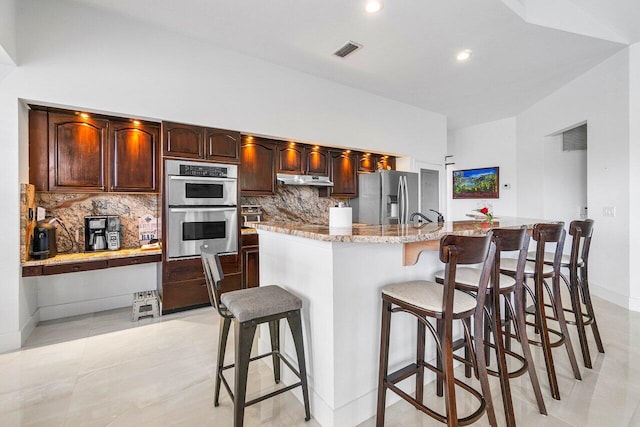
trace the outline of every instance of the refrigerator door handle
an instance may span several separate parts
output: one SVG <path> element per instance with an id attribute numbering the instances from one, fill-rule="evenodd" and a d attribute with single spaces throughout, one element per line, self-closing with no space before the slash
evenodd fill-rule
<path id="1" fill-rule="evenodd" d="M 402 223 L 402 177 L 400 177 L 398 181 L 398 185 L 396 201 L 397 207 L 397 219 L 398 223 Z"/>
<path id="2" fill-rule="evenodd" d="M 404 223 L 407 224 L 409 223 L 409 214 L 410 216 L 409 207 L 409 197 L 408 184 L 408 180 L 406 176 L 404 176 L 404 195 L 405 210 L 404 208 L 405 214 Z"/>
<path id="3" fill-rule="evenodd" d="M 400 176 L 399 181 L 399 185 L 400 187 L 399 192 L 400 216 L 399 220 L 399 224 L 406 224 L 406 183 L 404 176 Z"/>

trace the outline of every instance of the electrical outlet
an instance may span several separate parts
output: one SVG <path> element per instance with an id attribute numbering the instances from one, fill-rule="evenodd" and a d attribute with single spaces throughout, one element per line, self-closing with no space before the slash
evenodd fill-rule
<path id="1" fill-rule="evenodd" d="M 605 217 L 615 217 L 616 210 L 615 206 L 605 206 L 604 208 L 603 206 L 603 211 L 602 215 Z"/>

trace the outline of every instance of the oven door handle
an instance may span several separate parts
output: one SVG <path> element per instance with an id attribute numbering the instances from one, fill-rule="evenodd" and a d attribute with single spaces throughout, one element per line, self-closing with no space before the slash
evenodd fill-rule
<path id="1" fill-rule="evenodd" d="M 217 207 L 203 208 L 199 207 L 179 208 L 171 208 L 170 206 L 169 211 L 178 213 L 183 212 L 183 213 L 192 212 L 222 212 L 226 211 L 233 212 L 238 209 L 235 207 L 223 207 L 215 208 Z"/>
<path id="2" fill-rule="evenodd" d="M 172 180 L 194 181 L 217 182 L 237 182 L 237 179 L 233 178 L 211 177 L 186 176 L 169 175 L 169 179 Z"/>

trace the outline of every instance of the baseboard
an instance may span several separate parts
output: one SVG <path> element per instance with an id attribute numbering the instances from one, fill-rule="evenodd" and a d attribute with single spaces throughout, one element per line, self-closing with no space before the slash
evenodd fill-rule
<path id="1" fill-rule="evenodd" d="M 633 311 L 640 311 L 640 299 L 632 298 L 627 295 L 623 295 L 605 288 L 601 286 L 589 283 L 589 290 L 592 295 L 599 297 L 619 306 Z"/>
<path id="2" fill-rule="evenodd" d="M 113 309 L 131 306 L 133 301 L 133 294 L 126 294 L 117 296 L 81 301 L 51 306 L 39 307 L 39 320 L 43 321 L 86 314 Z"/>
<path id="3" fill-rule="evenodd" d="M 37 309 L 35 313 L 29 318 L 28 322 L 22 327 L 20 332 L 21 338 L 21 347 L 26 342 L 28 338 L 31 334 L 40 321 L 40 309 Z"/>

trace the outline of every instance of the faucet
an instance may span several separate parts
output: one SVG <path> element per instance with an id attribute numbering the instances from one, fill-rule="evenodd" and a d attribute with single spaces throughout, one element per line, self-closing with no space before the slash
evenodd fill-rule
<path id="1" fill-rule="evenodd" d="M 412 213 L 409 220 L 412 221 L 414 220 L 416 216 L 420 216 L 419 217 L 427 222 L 432 223 L 433 221 L 431 220 L 423 214 L 419 212 L 416 212 Z"/>
<path id="2" fill-rule="evenodd" d="M 430 210 L 438 215 L 437 220 L 438 223 L 443 223 L 445 222 L 444 217 L 441 213 L 433 209 L 430 209 Z"/>

